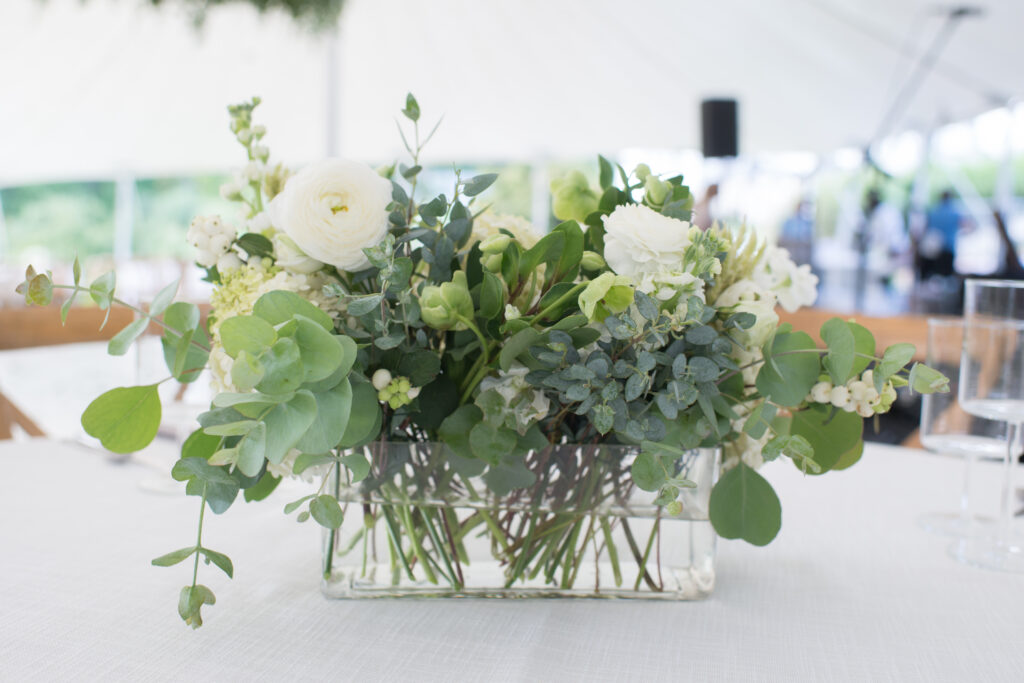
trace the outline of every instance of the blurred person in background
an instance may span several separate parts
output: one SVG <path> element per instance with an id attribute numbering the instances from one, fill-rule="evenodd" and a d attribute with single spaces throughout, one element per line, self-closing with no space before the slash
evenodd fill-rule
<path id="1" fill-rule="evenodd" d="M 793 260 L 798 265 L 811 264 L 812 245 L 814 234 L 814 210 L 809 200 L 801 199 L 798 203 L 792 215 L 784 221 L 781 231 L 779 246 L 788 250 Z"/>
<path id="2" fill-rule="evenodd" d="M 955 274 L 954 264 L 957 238 L 964 221 L 963 215 L 956 205 L 952 191 L 947 189 L 942 192 L 939 200 L 927 214 L 926 230 L 918 246 L 918 254 L 920 266 L 920 279 L 925 280 L 933 276 L 949 277 Z"/>
<path id="3" fill-rule="evenodd" d="M 719 187 L 717 183 L 709 185 L 703 197 L 697 201 L 693 208 L 693 224 L 698 226 L 703 230 L 710 228 L 714 220 L 711 208 L 712 203 L 719 193 Z"/>
<path id="4" fill-rule="evenodd" d="M 893 289 L 902 289 L 905 281 L 904 272 L 912 280 L 910 239 L 906 227 L 902 211 L 892 203 L 884 200 L 879 189 L 874 187 L 865 194 L 864 219 L 857 237 L 858 264 L 855 284 L 856 310 L 863 311 L 868 288 L 877 291 L 875 285 L 880 284 L 882 288 L 881 294 L 886 295 Z"/>

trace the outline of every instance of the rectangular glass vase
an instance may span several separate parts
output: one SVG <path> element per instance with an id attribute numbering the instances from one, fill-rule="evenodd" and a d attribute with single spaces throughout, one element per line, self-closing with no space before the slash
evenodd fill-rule
<path id="1" fill-rule="evenodd" d="M 697 449 L 658 459 L 669 480 L 692 482 L 693 487 L 676 486 L 678 506 L 667 502 L 675 490 L 643 491 L 634 484 L 629 470 L 639 451 L 636 447 L 600 445 L 560 445 L 516 455 L 495 468 L 457 456 L 445 444 L 421 442 L 375 442 L 357 450 L 371 465 L 370 474 L 358 484 L 346 484 L 347 471 L 338 467 L 328 484 L 344 510 L 344 522 L 338 530 L 324 533 L 324 594 L 333 598 L 466 597 L 542 598 L 547 597 L 623 598 L 686 600 L 706 597 L 713 591 L 716 536 L 708 519 L 710 493 L 718 475 L 719 449 Z"/>

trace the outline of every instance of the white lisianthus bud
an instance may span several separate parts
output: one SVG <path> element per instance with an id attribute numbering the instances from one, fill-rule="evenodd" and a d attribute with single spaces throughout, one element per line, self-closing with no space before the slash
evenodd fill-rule
<path id="1" fill-rule="evenodd" d="M 237 182 L 230 181 L 220 186 L 220 194 L 224 199 L 231 200 L 236 200 L 241 198 L 241 188 Z"/>
<path id="2" fill-rule="evenodd" d="M 830 381 L 822 381 L 815 384 L 811 389 L 810 396 L 812 401 L 818 403 L 827 403 L 831 401 L 831 392 L 833 387 Z"/>
<path id="3" fill-rule="evenodd" d="M 375 389 L 382 391 L 392 382 L 392 374 L 386 369 L 383 368 L 376 370 L 372 377 L 371 382 Z"/>
<path id="4" fill-rule="evenodd" d="M 216 264 L 218 272 L 222 273 L 241 267 L 243 263 L 236 253 L 232 252 L 227 252 L 218 258 Z"/>
<path id="5" fill-rule="evenodd" d="M 850 391 L 844 386 L 835 386 L 830 393 L 830 403 L 837 408 L 846 408 L 850 403 Z"/>
<path id="6" fill-rule="evenodd" d="M 407 395 L 410 400 L 417 398 L 421 391 L 421 387 L 412 387 L 407 391 Z"/>

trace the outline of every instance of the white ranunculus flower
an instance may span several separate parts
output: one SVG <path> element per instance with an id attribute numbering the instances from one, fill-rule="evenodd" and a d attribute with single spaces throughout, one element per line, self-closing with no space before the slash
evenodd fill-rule
<path id="1" fill-rule="evenodd" d="M 689 223 L 660 214 L 648 207 L 641 205 L 626 205 L 618 207 L 604 219 L 605 241 L 604 258 L 613 271 L 618 274 L 630 276 L 639 281 L 644 273 L 648 274 L 678 271 L 683 261 L 685 249 L 691 244 Z"/>
<path id="2" fill-rule="evenodd" d="M 389 227 L 387 205 L 391 202 L 392 184 L 365 164 L 341 159 L 330 159 L 309 166 L 288 179 L 282 192 L 272 201 L 269 209 L 273 225 L 287 234 L 308 256 L 346 271 L 359 271 L 370 265 L 362 249 L 375 246 L 383 240 Z"/>
<path id="3" fill-rule="evenodd" d="M 309 274 L 321 269 L 325 264 L 310 257 L 298 247 L 294 240 L 283 233 L 276 233 L 272 240 L 276 264 L 294 273 Z"/>

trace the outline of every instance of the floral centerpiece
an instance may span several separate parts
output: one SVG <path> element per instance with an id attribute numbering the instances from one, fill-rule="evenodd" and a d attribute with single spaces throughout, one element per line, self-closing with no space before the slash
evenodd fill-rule
<path id="1" fill-rule="evenodd" d="M 121 355 L 151 323 L 159 323 L 170 378 L 191 383 L 208 367 L 217 393 L 171 472 L 200 503 L 198 541 L 152 561 L 163 567 L 192 559 L 192 582 L 181 591 L 179 614 L 195 628 L 214 594 L 197 580 L 200 557 L 232 575 L 232 560 L 202 543 L 205 509 L 221 514 L 240 497 L 252 502 L 266 498 L 284 477 L 307 477 L 317 489 L 284 509 L 326 527 L 324 573 L 329 593 L 494 595 L 532 586 L 537 592 L 693 597 L 710 589 L 705 561 L 715 535 L 766 545 L 781 528 L 781 503 L 757 469 L 770 460 L 787 460 L 813 475 L 850 466 L 861 456 L 863 420 L 889 409 L 901 384 L 923 392 L 945 390 L 945 377 L 912 360 L 913 346 L 899 343 L 878 353 L 871 333 L 857 323 L 834 318 L 820 328 L 821 348 L 809 335 L 779 324 L 776 306 L 791 310 L 814 303 L 816 277 L 743 225 L 702 231 L 689 223 L 694 198 L 680 176 L 662 178 L 641 165 L 631 173 L 599 156 L 599 188 L 578 171 L 552 184 L 554 215 L 563 222 L 541 236 L 522 218 L 494 214 L 478 200 L 497 176 L 454 173 L 451 191 L 420 202 L 416 197 L 422 147 L 419 105 L 410 94 L 405 105 L 409 162 L 382 169 L 334 158 L 294 172 L 270 163 L 262 128 L 251 120 L 259 99 L 230 108 L 231 129 L 249 157 L 245 169 L 221 192 L 243 208 L 240 225 L 213 216 L 195 218 L 187 235 L 214 286 L 207 323 L 194 303 L 175 302 L 172 284 L 110 341 L 109 352 Z M 81 418 L 85 430 L 113 452 L 136 452 L 152 440 L 162 417 L 157 385 L 113 389 L 94 400 Z M 113 272 L 82 285 L 77 262 L 72 285 L 58 285 L 30 268 L 21 289 L 30 303 L 48 304 L 55 289 L 70 289 L 62 317 L 81 292 L 105 309 L 118 303 Z M 666 560 L 684 546 L 686 557 Z"/>

